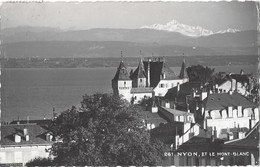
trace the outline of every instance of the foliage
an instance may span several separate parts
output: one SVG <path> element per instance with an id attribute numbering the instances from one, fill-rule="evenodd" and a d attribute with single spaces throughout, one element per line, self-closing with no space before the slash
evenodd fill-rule
<path id="1" fill-rule="evenodd" d="M 117 96 L 113 96 L 109 94 L 96 94 L 92 95 L 84 95 L 80 110 L 73 106 L 71 109 L 61 113 L 55 121 L 53 125 L 54 135 L 59 137 L 62 141 L 54 144 L 51 149 L 51 155 L 54 156 L 54 164 L 57 165 L 155 165 L 163 157 L 163 144 L 156 140 L 151 139 L 149 132 L 145 130 L 142 120 L 140 119 L 141 109 L 135 105 L 131 105 L 121 98 Z"/>
<path id="2" fill-rule="evenodd" d="M 49 158 L 44 158 L 38 157 L 26 163 L 26 166 L 49 166 L 53 165 L 53 163 L 51 159 Z"/>
<path id="3" fill-rule="evenodd" d="M 194 65 L 192 66 L 191 66 L 187 68 L 187 72 L 189 77 L 189 81 L 194 81 L 201 82 L 203 83 L 208 82 L 213 80 L 213 77 L 214 69 L 208 68 L 210 67 L 205 67 L 201 65 Z"/>

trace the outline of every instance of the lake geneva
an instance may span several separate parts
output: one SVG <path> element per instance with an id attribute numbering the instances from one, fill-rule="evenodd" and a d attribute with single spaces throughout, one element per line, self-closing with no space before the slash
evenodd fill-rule
<path id="1" fill-rule="evenodd" d="M 1 84 L 2 85 L 1 92 L 1 101 L 2 121 L 10 121 L 18 119 L 16 118 L 25 119 L 27 115 L 32 119 L 36 119 L 51 118 L 53 107 L 55 108 L 55 112 L 60 112 L 70 108 L 72 105 L 79 106 L 80 102 L 82 99 L 82 95 L 87 94 L 92 94 L 96 92 L 101 92 L 112 93 L 111 81 L 115 74 L 117 68 L 111 67 L 107 68 L 62 68 L 64 69 L 56 68 L 25 68 L 19 69 L 15 68 L 11 69 L 2 69 Z M 256 73 L 257 65 L 242 65 L 240 66 L 216 66 L 214 71 L 225 71 L 237 73 L 243 68 L 246 73 Z M 179 73 L 180 67 L 175 67 L 171 69 L 177 74 Z"/>

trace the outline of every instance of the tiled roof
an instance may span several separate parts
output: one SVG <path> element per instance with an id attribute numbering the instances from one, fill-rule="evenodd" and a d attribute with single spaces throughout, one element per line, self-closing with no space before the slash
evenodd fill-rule
<path id="1" fill-rule="evenodd" d="M 229 93 L 219 93 L 209 94 L 208 96 L 203 102 L 205 109 L 209 110 L 218 109 L 224 109 L 228 107 L 229 106 L 234 106 L 232 107 L 239 106 L 249 108 L 253 107 L 251 108 L 257 107 L 257 105 L 253 103 L 241 95 L 235 92 L 230 95 Z"/>
<path id="2" fill-rule="evenodd" d="M 160 116 L 158 113 L 153 113 L 149 111 L 143 111 L 141 117 L 143 119 L 147 122 L 146 123 L 154 124 L 156 126 L 154 127 L 158 127 L 161 123 L 165 124 L 163 123 L 167 123 L 167 121 L 161 117 Z"/>
<path id="3" fill-rule="evenodd" d="M 191 113 L 189 113 L 185 111 L 182 111 L 174 109 L 164 107 L 160 107 L 171 114 L 175 116 L 186 115 L 194 115 Z"/>
<path id="4" fill-rule="evenodd" d="M 245 138 L 241 139 L 236 139 L 231 141 L 225 142 L 226 147 L 227 146 L 244 147 L 259 148 L 259 122 L 251 129 L 253 130 L 249 131 Z"/>
<path id="5" fill-rule="evenodd" d="M 136 88 L 133 88 L 131 89 L 131 93 L 152 93 L 153 92 L 153 88 L 151 87 L 140 87 Z"/>
<path id="6" fill-rule="evenodd" d="M 46 133 L 50 132 L 45 128 L 39 125 L 35 124 L 22 124 L 18 125 L 12 124 L 8 124 L 10 125 L 2 125 L 1 130 L 1 145 L 4 146 L 10 146 L 14 145 L 18 146 L 33 145 L 42 145 L 46 144 L 49 145 L 53 143 L 52 141 L 47 141 L 46 138 Z M 27 141 L 26 142 L 25 137 L 23 134 L 23 129 L 28 129 L 29 141 Z M 14 137 L 15 134 L 17 134 L 21 136 L 21 142 L 17 143 L 15 142 Z"/>
<path id="7" fill-rule="evenodd" d="M 121 61 L 118 68 L 117 67 L 117 71 L 113 79 L 114 81 L 123 80 L 130 80 L 130 78 L 125 65 L 124 65 L 123 61 Z"/>
<path id="8" fill-rule="evenodd" d="M 245 74 L 240 75 L 242 74 L 231 74 L 228 76 L 226 76 L 236 80 L 238 82 L 244 83 L 248 83 L 249 85 L 249 75 Z"/>
<path id="9" fill-rule="evenodd" d="M 182 135 L 183 133 L 183 127 L 184 123 L 182 122 L 171 122 L 166 124 L 165 124 L 155 128 L 151 130 L 151 136 L 152 138 L 156 138 L 160 140 L 166 144 L 171 144 L 175 142 L 175 138 L 176 134 L 178 135 Z"/>
<path id="10" fill-rule="evenodd" d="M 192 91 L 192 89 L 199 89 L 201 87 L 201 83 L 199 82 L 187 82 L 185 83 L 184 83 L 180 85 L 180 89 L 178 93 L 177 92 L 177 86 L 170 89 L 168 91 L 165 96 L 165 100 L 166 99 L 173 101 L 178 95 L 178 99 L 180 97 L 186 98 L 186 95 L 190 95 Z"/>

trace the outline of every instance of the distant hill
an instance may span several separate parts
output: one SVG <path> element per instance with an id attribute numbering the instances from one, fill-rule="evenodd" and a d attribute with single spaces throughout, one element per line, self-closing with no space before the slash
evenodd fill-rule
<path id="1" fill-rule="evenodd" d="M 129 42 L 113 41 L 39 41 L 35 42 L 23 42 L 4 44 L 2 46 L 5 57 L 42 57 L 46 58 L 57 57 L 86 57 L 84 58 L 93 57 L 120 57 L 120 52 L 123 51 L 124 56 L 129 57 L 135 57 L 140 56 L 140 49 L 143 56 L 152 56 L 152 54 L 155 56 L 183 56 L 181 55 L 190 56 L 199 55 L 203 56 L 226 55 L 256 55 L 257 51 L 256 47 L 234 48 L 229 47 L 225 48 L 219 47 L 213 48 L 196 47 L 196 49 L 189 47 L 169 45 L 160 45 L 151 43 L 149 44 Z"/>
<path id="2" fill-rule="evenodd" d="M 94 29 L 78 31 L 63 31 L 54 28 L 40 27 L 19 27 L 17 28 L 11 28 L 2 30 L 0 35 L 1 35 L 5 56 L 16 57 L 40 56 L 41 57 L 70 57 L 74 56 L 89 57 L 95 57 L 93 56 L 104 57 L 119 56 L 121 50 L 124 51 L 127 56 L 139 56 L 139 51 L 142 50 L 143 54 L 153 54 L 163 56 L 176 56 L 184 54 L 188 56 L 199 55 L 257 55 L 257 31 L 252 30 L 250 31 L 229 32 L 199 37 L 191 37 L 183 35 L 181 33 L 157 30 L 149 29 Z"/>

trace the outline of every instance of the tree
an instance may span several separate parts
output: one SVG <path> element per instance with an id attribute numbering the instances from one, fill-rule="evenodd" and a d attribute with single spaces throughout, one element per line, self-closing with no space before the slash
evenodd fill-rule
<path id="1" fill-rule="evenodd" d="M 92 95 L 84 95 L 80 110 L 73 106 L 71 109 L 61 113 L 54 122 L 53 127 L 54 136 L 61 138 L 61 142 L 56 142 L 51 148 L 50 153 L 54 158 L 53 163 L 56 165 L 154 165 L 162 159 L 164 146 L 161 142 L 151 138 L 149 133 L 145 128 L 143 123 L 140 118 L 141 110 L 137 105 L 131 105 L 120 97 L 107 94 L 96 94 Z"/>
<path id="2" fill-rule="evenodd" d="M 26 166 L 52 166 L 53 164 L 52 160 L 49 158 L 44 158 L 38 157 L 26 163 Z"/>
<path id="3" fill-rule="evenodd" d="M 208 82 L 213 80 L 213 77 L 214 69 L 208 68 L 210 67 L 205 67 L 201 65 L 194 65 L 189 67 L 188 66 L 187 71 L 189 78 L 190 81 L 194 81 L 201 82 L 203 83 Z"/>

